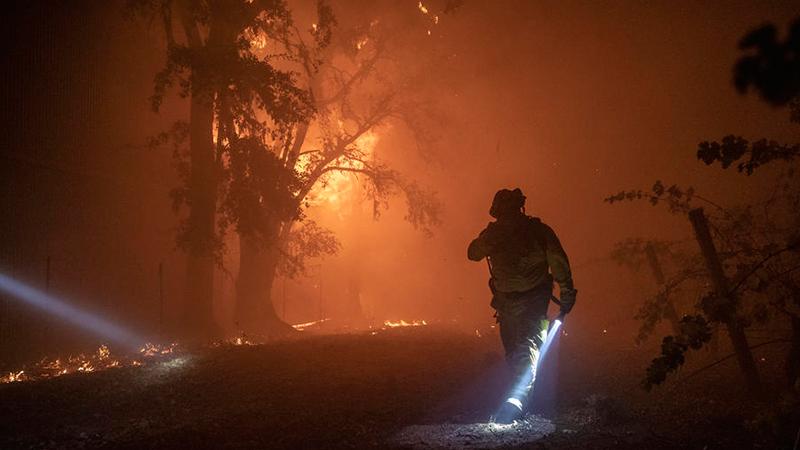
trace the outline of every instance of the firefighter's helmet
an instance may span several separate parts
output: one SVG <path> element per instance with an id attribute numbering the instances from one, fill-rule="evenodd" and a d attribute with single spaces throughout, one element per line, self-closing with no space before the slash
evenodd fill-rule
<path id="1" fill-rule="evenodd" d="M 512 190 L 506 189 L 501 189 L 495 194 L 489 213 L 492 217 L 497 218 L 504 216 L 521 212 L 524 207 L 526 198 L 518 187 Z"/>

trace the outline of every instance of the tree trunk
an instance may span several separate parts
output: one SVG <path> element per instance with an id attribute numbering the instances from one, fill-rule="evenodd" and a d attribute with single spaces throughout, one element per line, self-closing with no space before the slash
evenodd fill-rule
<path id="1" fill-rule="evenodd" d="M 215 218 L 217 195 L 217 177 L 215 153 L 213 138 L 213 101 L 214 95 L 208 84 L 212 78 L 206 67 L 198 66 L 192 68 L 192 89 L 190 103 L 190 171 L 188 183 L 188 199 L 189 214 L 184 237 L 187 250 L 187 264 L 184 311 L 180 331 L 185 337 L 205 339 L 219 335 L 219 329 L 214 322 L 213 311 L 213 288 L 215 232 Z M 186 2 L 176 2 L 176 7 L 189 47 L 198 52 L 206 50 L 201 34 Z"/>
<path id="2" fill-rule="evenodd" d="M 345 319 L 350 323 L 357 326 L 364 322 L 364 317 L 361 302 L 361 276 L 357 262 L 356 264 L 351 265 L 351 271 L 348 275 L 348 279 L 346 296 Z"/>
<path id="3" fill-rule="evenodd" d="M 240 236 L 240 264 L 236 287 L 236 316 L 238 327 L 246 334 L 257 336 L 280 336 L 296 331 L 292 327 L 281 320 L 276 313 L 272 298 L 272 289 L 275 278 L 280 255 L 275 245 L 261 244 L 256 237 Z"/>
<path id="4" fill-rule="evenodd" d="M 731 306 L 731 311 L 722 318 L 726 326 L 741 370 L 748 388 L 751 392 L 758 393 L 761 388 L 760 378 L 742 326 L 736 315 L 736 299 L 734 294 L 729 291 L 728 282 L 725 276 L 708 227 L 707 220 L 701 207 L 690 211 L 689 217 L 692 224 L 708 270 L 718 296 L 727 299 Z"/>
<path id="5" fill-rule="evenodd" d="M 362 262 L 364 246 L 367 241 L 360 238 L 364 232 L 364 217 L 361 197 L 356 191 L 356 187 L 350 192 L 351 211 L 350 222 L 351 231 L 354 237 L 349 250 L 347 278 L 347 285 L 345 299 L 345 320 L 355 327 L 366 325 L 361 302 L 362 286 Z"/>
<path id="6" fill-rule="evenodd" d="M 193 95 L 191 99 L 190 112 L 190 144 L 191 170 L 188 186 L 188 204 L 190 209 L 187 226 L 188 249 L 185 300 L 185 311 L 182 331 L 190 336 L 207 338 L 216 336 L 218 332 L 213 319 L 213 288 L 215 225 L 215 217 L 217 190 L 215 158 L 212 135 L 213 119 L 213 108 L 211 101 L 201 96 Z"/>

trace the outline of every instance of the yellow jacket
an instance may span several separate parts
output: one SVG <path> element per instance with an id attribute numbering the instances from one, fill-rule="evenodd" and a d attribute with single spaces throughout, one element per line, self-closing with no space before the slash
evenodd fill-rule
<path id="1" fill-rule="evenodd" d="M 490 223 L 470 244 L 468 250 L 468 258 L 476 262 L 488 256 L 491 266 L 494 287 L 498 292 L 524 292 L 554 280 L 559 284 L 562 294 L 574 291 L 573 281 L 568 258 L 555 232 L 538 218 L 528 216 L 520 213 L 519 215 L 501 219 Z"/>

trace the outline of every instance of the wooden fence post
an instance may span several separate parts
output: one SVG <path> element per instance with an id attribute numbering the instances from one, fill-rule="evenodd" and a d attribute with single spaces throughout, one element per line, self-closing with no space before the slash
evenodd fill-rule
<path id="1" fill-rule="evenodd" d="M 159 304 L 159 338 L 163 338 L 164 334 L 164 308 L 163 285 L 163 262 L 159 262 L 158 269 L 158 282 Z"/>
<path id="2" fill-rule="evenodd" d="M 725 275 L 709 230 L 707 220 L 701 207 L 689 211 L 689 218 L 693 226 L 700 249 L 717 294 L 735 306 L 736 300 L 735 293 L 729 292 L 728 281 Z M 758 392 L 761 386 L 758 372 L 742 326 L 737 320 L 735 312 L 730 312 L 721 319 L 725 324 L 735 352 L 738 363 L 743 374 L 748 388 L 752 392 Z"/>
<path id="3" fill-rule="evenodd" d="M 645 252 L 654 277 L 657 284 L 660 288 L 664 286 L 666 282 L 663 272 L 654 247 L 650 242 L 645 247 Z M 665 296 L 664 301 L 664 314 L 671 324 L 674 332 L 679 334 L 680 330 L 680 321 L 675 308 L 671 300 Z"/>
<path id="4" fill-rule="evenodd" d="M 48 255 L 46 258 L 45 279 L 45 291 L 48 292 L 50 291 L 51 277 L 51 257 Z"/>

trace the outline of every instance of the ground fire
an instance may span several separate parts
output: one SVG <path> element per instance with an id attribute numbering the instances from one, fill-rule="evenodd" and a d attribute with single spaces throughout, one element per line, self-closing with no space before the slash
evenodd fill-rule
<path id="1" fill-rule="evenodd" d="M 140 366 L 151 359 L 173 354 L 178 344 L 160 345 L 146 343 L 136 355 L 122 356 L 112 355 L 108 346 L 102 345 L 93 354 L 85 354 L 71 355 L 64 358 L 49 359 L 45 358 L 36 363 L 17 371 L 13 371 L 0 378 L 0 383 L 5 383 L 25 381 L 33 381 L 75 373 L 87 373 L 128 366 Z"/>

